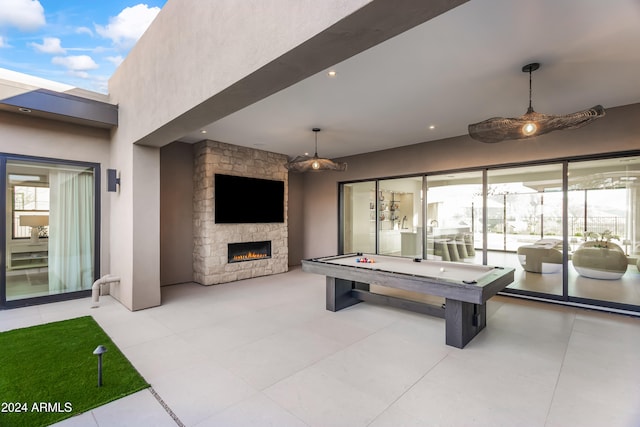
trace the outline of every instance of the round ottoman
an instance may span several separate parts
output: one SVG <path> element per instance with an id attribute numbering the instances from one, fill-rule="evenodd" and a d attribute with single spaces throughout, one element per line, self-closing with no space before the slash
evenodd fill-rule
<path id="1" fill-rule="evenodd" d="M 627 258 L 622 249 L 618 246 L 612 243 L 608 243 L 609 248 L 594 247 L 590 242 L 586 242 L 574 253 L 572 259 L 573 265 L 577 272 L 582 276 L 590 278 L 606 280 L 615 280 L 621 278 L 627 270 L 628 262 Z"/>

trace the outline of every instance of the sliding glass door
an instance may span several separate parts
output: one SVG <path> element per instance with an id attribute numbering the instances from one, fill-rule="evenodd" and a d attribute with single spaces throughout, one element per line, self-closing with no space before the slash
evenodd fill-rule
<path id="1" fill-rule="evenodd" d="M 563 295 L 563 194 L 562 163 L 490 170 L 487 174 L 487 232 L 488 264 L 506 266 L 516 268 L 515 282 L 508 288 L 539 294 Z"/>
<path id="2" fill-rule="evenodd" d="M 5 218 L 4 237 L 5 259 L 3 301 L 9 305 L 14 302 L 90 290 L 96 275 L 96 168 L 92 165 L 69 164 L 31 159 L 26 160 L 11 158 L 6 160 L 4 177 L 5 203 Z"/>
<path id="3" fill-rule="evenodd" d="M 343 184 L 341 190 L 341 253 L 354 253 L 358 252 L 367 253 L 376 253 L 376 181 L 366 181 L 357 183 Z"/>
<path id="4" fill-rule="evenodd" d="M 483 229 L 483 179 L 481 170 L 472 172 L 452 173 L 427 176 L 426 216 L 427 214 L 427 258 L 448 261 L 474 262 L 482 265 Z"/>
<path id="5" fill-rule="evenodd" d="M 344 252 L 368 252 L 411 257 L 422 256 L 428 259 L 511 267 L 515 269 L 515 280 L 504 292 L 551 300 L 636 311 L 640 310 L 640 157 L 627 155 L 614 158 L 563 160 L 544 164 L 488 168 L 480 170 L 432 174 L 422 176 L 375 180 L 342 185 L 342 241 Z"/>
<path id="6" fill-rule="evenodd" d="M 410 257 L 422 257 L 422 192 L 422 177 L 411 177 L 409 178 L 387 179 L 379 181 L 379 189 L 377 197 L 378 206 L 377 211 L 379 244 L 377 253 Z"/>
<path id="7" fill-rule="evenodd" d="M 569 294 L 572 298 L 604 301 L 620 304 L 640 305 L 640 275 L 638 271 L 640 255 L 640 159 L 636 157 L 575 162 L 570 162 L 568 168 L 569 240 L 571 247 L 569 275 Z"/>

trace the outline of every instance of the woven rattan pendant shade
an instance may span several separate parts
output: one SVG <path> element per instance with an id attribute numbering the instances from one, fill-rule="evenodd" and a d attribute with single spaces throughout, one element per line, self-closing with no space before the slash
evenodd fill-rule
<path id="1" fill-rule="evenodd" d="M 319 171 L 325 171 L 329 170 L 340 171 L 345 171 L 347 167 L 346 163 L 335 162 L 329 159 L 319 157 L 317 151 L 317 136 L 321 129 L 317 128 L 312 129 L 315 134 L 315 153 L 313 157 L 307 156 L 299 156 L 288 162 L 285 166 L 289 171 L 296 172 Z"/>
<path id="2" fill-rule="evenodd" d="M 468 126 L 469 135 L 474 139 L 487 143 L 494 143 L 506 140 L 513 140 L 530 138 L 558 130 L 572 129 L 584 126 L 605 115 L 605 110 L 600 104 L 589 109 L 566 115 L 550 115 L 538 113 L 533 110 L 531 98 L 532 78 L 532 72 L 539 68 L 538 62 L 523 66 L 522 72 L 529 72 L 529 107 L 526 113 L 520 117 L 510 118 L 495 117 Z"/>

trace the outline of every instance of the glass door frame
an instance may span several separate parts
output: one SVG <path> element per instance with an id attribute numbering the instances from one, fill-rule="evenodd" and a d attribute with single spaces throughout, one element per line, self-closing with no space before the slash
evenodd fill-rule
<path id="1" fill-rule="evenodd" d="M 91 289 L 86 290 L 55 294 L 7 301 L 6 294 L 7 250 L 7 238 L 8 234 L 6 217 L 7 213 L 7 162 L 11 161 L 40 163 L 44 165 L 63 165 L 83 167 L 92 169 L 94 178 L 94 231 L 94 257 L 93 262 L 94 268 L 93 281 L 97 280 L 100 276 L 101 240 L 101 169 L 99 163 L 95 163 L 51 158 L 0 153 L 0 205 L 4 214 L 5 220 L 0 221 L 0 243 L 2 247 L 0 261 L 0 310 L 74 299 L 91 296 Z"/>

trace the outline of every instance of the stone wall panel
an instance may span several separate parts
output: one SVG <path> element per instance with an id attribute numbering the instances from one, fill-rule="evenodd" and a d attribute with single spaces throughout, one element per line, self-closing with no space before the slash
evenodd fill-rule
<path id="1" fill-rule="evenodd" d="M 212 285 L 285 272 L 288 270 L 288 219 L 287 215 L 288 197 L 288 172 L 284 166 L 288 159 L 285 155 L 212 141 L 206 140 L 196 144 L 194 160 L 194 251 L 193 264 L 195 281 L 204 285 Z M 215 173 L 220 173 L 266 179 L 280 180 L 285 182 L 285 223 L 253 224 L 215 224 L 214 214 L 215 210 L 214 177 Z M 257 241 L 270 240 L 272 245 L 272 257 L 267 259 L 227 264 L 227 244 L 232 243 Z"/>

